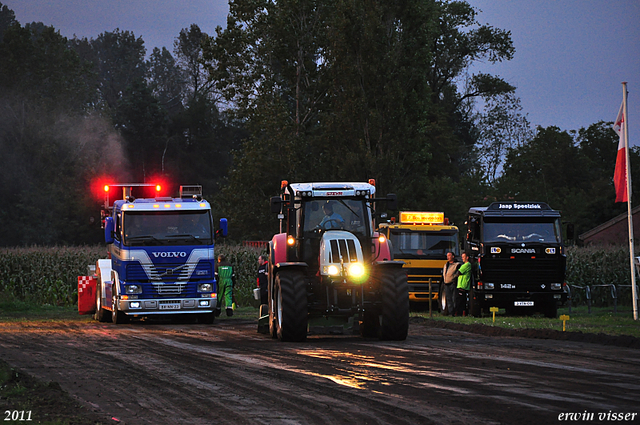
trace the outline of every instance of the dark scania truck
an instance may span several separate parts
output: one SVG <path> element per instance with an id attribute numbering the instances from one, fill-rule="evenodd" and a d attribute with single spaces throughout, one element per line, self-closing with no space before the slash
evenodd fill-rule
<path id="1" fill-rule="evenodd" d="M 487 207 L 470 207 L 467 219 L 467 233 L 465 243 L 465 249 L 472 257 L 477 259 L 478 265 L 472 289 L 469 294 L 470 315 L 478 316 L 483 312 L 488 313 L 490 307 L 505 308 L 508 314 L 516 312 L 529 313 L 540 311 L 547 317 L 557 317 L 557 305 L 567 300 L 565 285 L 566 258 L 562 237 L 561 212 L 552 209 L 544 202 L 495 202 Z"/>

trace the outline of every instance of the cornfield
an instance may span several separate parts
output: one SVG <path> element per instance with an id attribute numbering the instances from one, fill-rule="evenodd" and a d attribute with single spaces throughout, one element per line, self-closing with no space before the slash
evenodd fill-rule
<path id="1" fill-rule="evenodd" d="M 590 286 L 592 306 L 605 307 L 613 305 L 611 285 L 615 285 L 618 305 L 631 305 L 631 279 L 629 255 L 629 249 L 625 247 L 571 247 L 567 249 L 567 266 L 566 283 L 572 287 L 572 301 L 574 305 L 586 303 L 586 286 Z"/>
<path id="2" fill-rule="evenodd" d="M 77 276 L 87 275 L 87 265 L 94 264 L 98 258 L 105 258 L 106 250 L 104 246 L 85 246 L 83 247 L 51 247 L 5 248 L 0 249 L 0 292 L 24 301 L 28 301 L 40 304 L 63 305 L 72 305 L 77 303 Z M 583 287 L 590 286 L 593 306 L 605 307 L 613 304 L 610 285 L 616 286 L 619 305 L 631 305 L 631 294 L 628 249 L 617 247 L 569 247 L 567 251 L 567 272 L 566 281 L 571 286 L 574 305 L 586 303 L 586 291 Z M 219 244 L 216 248 L 216 255 L 224 254 L 235 268 L 236 278 L 235 296 L 238 304 L 258 306 L 258 302 L 253 299 L 252 289 L 256 287 L 257 258 L 264 251 L 254 248 Z"/>
<path id="3" fill-rule="evenodd" d="M 51 247 L 5 248 L 0 249 L 0 292 L 20 300 L 39 304 L 62 305 L 72 305 L 77 303 L 77 276 L 88 275 L 87 265 L 94 265 L 99 258 L 106 258 L 106 248 L 102 246 L 85 246 L 81 247 Z M 236 275 L 236 284 L 235 293 L 237 302 L 242 305 L 257 305 L 257 301 L 254 300 L 252 290 L 256 286 L 257 260 L 262 251 L 258 249 L 235 246 L 217 245 L 215 255 L 224 254 L 234 267 Z"/>
<path id="4" fill-rule="evenodd" d="M 256 288 L 257 271 L 258 265 L 257 261 L 259 255 L 267 252 L 260 249 L 240 246 L 228 246 L 220 244 L 216 246 L 216 256 L 223 254 L 226 258 L 234 267 L 236 278 L 236 284 L 234 288 L 234 294 L 238 303 L 243 306 L 248 305 L 258 306 L 259 302 L 253 298 L 253 289 Z"/>
<path id="5" fill-rule="evenodd" d="M 107 249 L 103 246 L 83 247 L 41 247 L 19 248 L 0 248 L 0 292 L 23 301 L 27 301 L 40 304 L 63 305 L 71 305 L 77 303 L 77 276 L 87 275 L 87 265 L 94 264 L 98 258 L 105 258 Z"/>

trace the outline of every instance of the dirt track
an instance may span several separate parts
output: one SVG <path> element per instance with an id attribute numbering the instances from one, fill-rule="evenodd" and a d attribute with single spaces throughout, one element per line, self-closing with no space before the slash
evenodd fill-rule
<path id="1" fill-rule="evenodd" d="M 428 327 L 413 321 L 406 342 L 384 342 L 352 336 L 313 336 L 305 343 L 281 343 L 257 332 L 255 322 L 239 319 L 220 321 L 211 326 L 137 323 L 117 326 L 95 322 L 40 322 L 0 324 L 0 359 L 44 381 L 54 381 L 105 420 L 122 424 L 209 424 L 213 423 L 312 424 L 557 424 L 562 413 L 604 413 L 639 413 L 640 350 L 579 342 L 476 335 L 456 330 Z M 640 423 L 638 415 L 623 423 Z M 33 412 L 35 422 L 39 412 Z"/>

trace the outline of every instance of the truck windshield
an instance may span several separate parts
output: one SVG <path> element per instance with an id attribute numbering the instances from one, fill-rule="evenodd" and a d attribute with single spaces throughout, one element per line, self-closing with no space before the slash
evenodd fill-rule
<path id="1" fill-rule="evenodd" d="M 495 242 L 530 242 L 553 243 L 561 243 L 561 229 L 559 219 L 542 221 L 538 220 L 524 220 L 521 218 L 509 220 L 502 219 L 485 218 L 483 231 L 484 231 L 483 239 L 485 243 Z"/>
<path id="2" fill-rule="evenodd" d="M 454 232 L 441 232 L 435 233 L 422 231 L 400 230 L 391 230 L 390 237 L 394 258 L 401 259 L 423 258 L 438 259 L 446 259 L 446 253 L 451 251 L 458 256 L 458 235 Z"/>
<path id="3" fill-rule="evenodd" d="M 315 200 L 308 201 L 303 203 L 304 217 L 304 233 L 312 232 L 317 229 L 328 230 L 347 230 L 359 236 L 370 236 L 370 211 L 366 206 L 364 200 L 350 199 L 322 200 Z M 328 213 L 333 213 L 329 217 Z"/>
<path id="4" fill-rule="evenodd" d="M 142 212 L 138 211 L 123 213 L 123 226 L 124 244 L 129 246 L 144 245 L 179 245 L 212 244 L 212 231 L 210 211 L 152 212 Z"/>

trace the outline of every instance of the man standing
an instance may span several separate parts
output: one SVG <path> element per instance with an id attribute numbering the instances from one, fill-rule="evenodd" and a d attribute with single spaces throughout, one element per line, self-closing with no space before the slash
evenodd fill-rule
<path id="1" fill-rule="evenodd" d="M 444 298 L 445 306 L 442 312 L 443 315 L 453 315 L 455 311 L 455 303 L 457 284 L 456 272 L 460 264 L 455 259 L 454 253 L 450 251 L 446 253 L 447 261 L 443 267 L 443 284 L 444 286 L 442 292 Z M 442 299 L 440 305 L 442 306 Z"/>
<path id="2" fill-rule="evenodd" d="M 215 274 L 217 279 L 218 287 L 217 299 L 218 305 L 217 304 L 215 315 L 220 316 L 222 305 L 224 303 L 226 310 L 226 316 L 233 316 L 233 287 L 235 283 L 235 274 L 232 266 L 226 259 L 223 254 L 219 255 Z"/>
<path id="3" fill-rule="evenodd" d="M 267 279 L 268 273 L 267 268 L 268 264 L 264 255 L 260 255 L 258 258 L 258 262 L 259 266 L 258 268 L 257 285 L 260 290 L 260 294 L 261 304 L 268 304 L 268 286 Z"/>
<path id="4" fill-rule="evenodd" d="M 472 267 L 469 261 L 469 255 L 464 251 L 461 256 L 463 263 L 458 269 L 457 288 L 456 311 L 456 316 L 462 316 L 466 315 L 467 307 L 467 296 L 468 292 L 471 288 L 471 279 Z"/>

